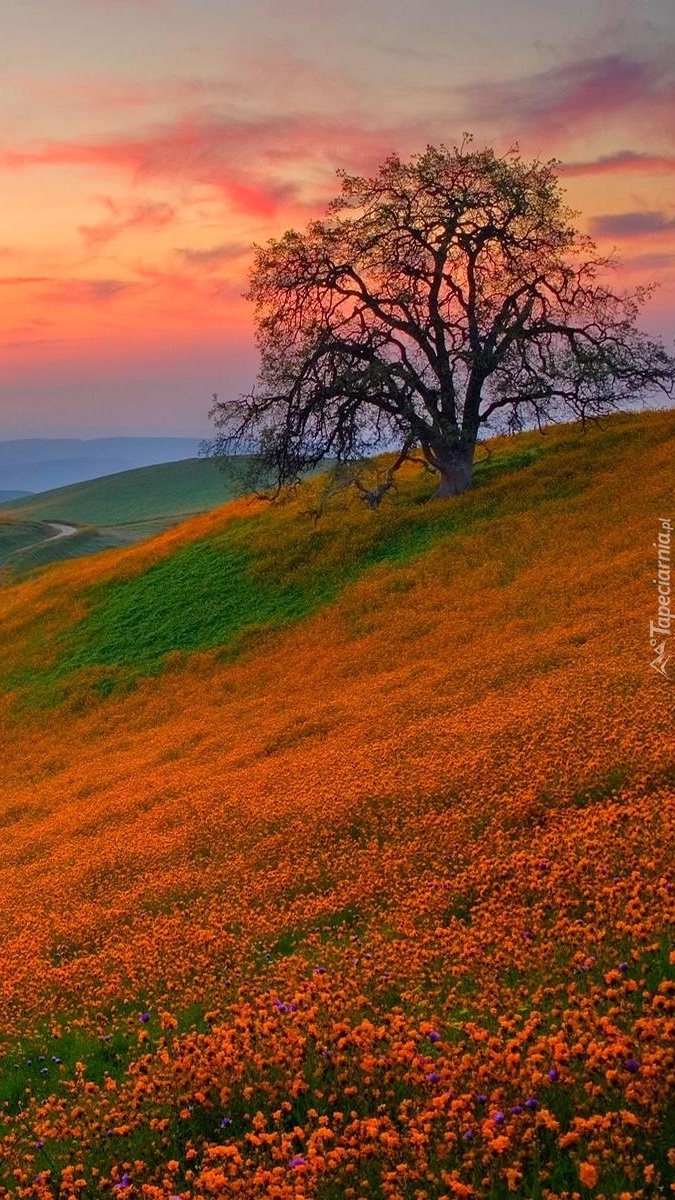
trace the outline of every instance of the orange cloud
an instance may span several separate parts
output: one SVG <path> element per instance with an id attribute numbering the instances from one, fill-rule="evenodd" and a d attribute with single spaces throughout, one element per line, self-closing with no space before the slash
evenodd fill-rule
<path id="1" fill-rule="evenodd" d="M 89 245 L 96 245 L 111 241 L 127 230 L 134 229 L 145 229 L 150 230 L 165 226 L 172 222 L 175 216 L 175 209 L 167 202 L 145 202 L 129 205 L 120 205 L 111 199 L 103 197 L 102 202 L 111 214 L 109 219 L 96 225 L 83 225 L 78 227 L 78 231 Z"/>
<path id="2" fill-rule="evenodd" d="M 26 285 L 41 284 L 52 281 L 50 276 L 6 276 L 0 278 L 0 287 L 21 287 Z"/>
<path id="3" fill-rule="evenodd" d="M 94 169 L 116 169 L 129 173 L 134 179 L 151 178 L 207 184 L 217 187 L 237 210 L 267 219 L 285 206 L 315 208 L 315 200 L 303 198 L 303 170 L 310 164 L 314 172 L 312 187 L 313 196 L 322 190 L 315 167 L 324 168 L 331 193 L 335 190 L 333 173 L 337 165 L 346 164 L 353 169 L 372 169 L 386 153 L 402 145 L 419 146 L 426 136 L 418 120 L 396 130 L 364 128 L 346 121 L 289 116 L 221 117 L 203 113 L 152 127 L 140 133 L 95 140 L 49 141 L 22 148 L 0 146 L 0 168 L 16 171 L 45 166 L 88 166 Z"/>

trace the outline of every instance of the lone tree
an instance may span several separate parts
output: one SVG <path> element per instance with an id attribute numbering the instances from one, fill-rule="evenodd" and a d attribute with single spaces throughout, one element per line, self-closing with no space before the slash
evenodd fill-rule
<path id="1" fill-rule="evenodd" d="M 670 393 L 675 379 L 675 359 L 636 328 L 635 321 L 649 288 L 618 295 L 606 285 L 607 268 L 612 265 L 574 225 L 575 214 L 563 202 L 554 162 L 524 162 L 514 149 L 501 158 L 491 148 L 475 151 L 468 136 L 459 148 L 430 147 L 407 163 L 390 155 L 373 179 L 340 174 L 343 193 L 329 205 L 327 218 L 256 248 L 248 298 L 254 301 L 261 366 L 255 389 L 231 402 L 215 399 L 211 414 L 217 433 L 209 451 L 216 456 L 252 451 L 265 476 L 281 487 L 326 458 L 349 464 L 381 449 L 399 449 L 394 468 L 416 451 L 440 477 L 436 496 L 452 496 L 471 488 L 476 446 L 482 430 L 543 424 L 564 416 L 582 418 L 631 405 L 657 389 Z M 391 474 L 376 493 L 361 489 L 373 503 L 391 485 Z"/>

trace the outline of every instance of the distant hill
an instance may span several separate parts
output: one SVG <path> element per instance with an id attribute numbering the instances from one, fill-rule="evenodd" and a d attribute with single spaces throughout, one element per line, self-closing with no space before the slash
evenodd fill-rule
<path id="1" fill-rule="evenodd" d="M 0 511 L 20 515 L 23 519 L 43 521 L 60 520 L 101 527 L 165 519 L 169 522 L 216 507 L 241 492 L 243 484 L 234 474 L 221 470 L 213 460 L 192 458 L 185 460 L 152 465 L 97 478 L 41 493 L 0 505 Z"/>
<path id="2" fill-rule="evenodd" d="M 245 460 L 236 460 L 228 470 L 222 470 L 213 460 L 193 458 L 139 468 L 0 503 L 0 564 L 11 558 L 12 575 L 23 574 L 38 566 L 140 541 L 193 515 L 213 509 L 247 490 L 244 480 Z M 83 527 L 76 535 L 56 540 L 50 522 L 62 522 Z"/>
<path id="3" fill-rule="evenodd" d="M 32 495 L 32 493 L 28 491 L 14 490 L 6 490 L 0 489 L 0 504 Z"/>
<path id="4" fill-rule="evenodd" d="M 0 441 L 0 488 L 7 490 L 40 492 L 140 467 L 196 457 L 200 442 L 198 438 L 151 437 L 147 438 L 115 437 L 85 440 L 81 439 L 22 439 L 14 441 Z"/>

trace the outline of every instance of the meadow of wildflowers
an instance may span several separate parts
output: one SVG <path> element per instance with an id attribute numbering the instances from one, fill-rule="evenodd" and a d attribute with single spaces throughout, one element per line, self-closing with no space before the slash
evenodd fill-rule
<path id="1" fill-rule="evenodd" d="M 653 546 L 660 518 L 671 518 L 675 415 L 617 417 L 584 435 L 570 428 L 496 444 L 475 492 L 448 504 L 423 504 L 434 482 L 411 466 L 392 503 L 374 514 L 338 495 L 316 521 L 318 479 L 278 509 L 239 500 L 142 545 L 54 568 L 0 591 L 0 825 L 0 1197 L 291 1200 L 449 1200 L 454 1197 L 638 1200 L 675 1193 L 675 684 L 650 669 L 649 624 L 654 609 Z"/>

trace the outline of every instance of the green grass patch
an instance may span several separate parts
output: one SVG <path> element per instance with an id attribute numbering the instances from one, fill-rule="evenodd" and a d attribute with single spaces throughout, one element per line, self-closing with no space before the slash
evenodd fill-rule
<path id="1" fill-rule="evenodd" d="M 58 673 L 92 665 L 150 666 L 170 651 L 188 652 L 228 643 L 249 626 L 271 626 L 304 616 L 315 598 L 297 587 L 266 587 L 250 572 L 253 559 L 240 530 L 217 541 L 204 541 L 185 547 L 141 576 L 103 588 L 97 597 L 91 615 L 76 629 L 72 647 L 66 651 Z"/>
<path id="2" fill-rule="evenodd" d="M 584 808 L 615 796 L 627 781 L 629 772 L 627 766 L 619 765 L 612 769 L 606 778 L 574 794 L 571 803 L 578 808 Z"/>
<path id="3" fill-rule="evenodd" d="M 135 577 L 108 581 L 83 593 L 89 615 L 61 635 L 59 662 L 46 672 L 16 664 L 4 684 L 10 688 L 29 687 L 23 701 L 30 706 L 64 702 L 80 704 L 107 698 L 131 686 L 129 672 L 137 677 L 163 671 L 168 655 L 215 649 L 228 659 L 238 654 L 264 633 L 304 619 L 336 600 L 342 589 L 378 567 L 394 567 L 410 562 L 449 538 L 490 529 L 495 519 L 524 511 L 536 511 L 590 485 L 594 464 L 609 433 L 598 429 L 584 437 L 576 429 L 566 429 L 496 441 L 488 458 L 477 465 L 475 490 L 450 503 L 429 503 L 435 484 L 426 472 L 400 479 L 393 496 L 374 513 L 343 492 L 334 495 L 317 521 L 302 508 L 315 502 L 324 484 L 318 479 L 300 487 L 297 500 L 230 523 L 218 535 L 187 545 Z M 149 472 L 169 472 L 211 469 L 222 488 L 222 478 L 213 464 L 197 461 L 125 473 L 146 480 Z M 513 554 L 503 566 L 509 580 L 517 575 L 522 563 Z M 613 437 L 631 437 L 630 421 L 610 429 Z M 81 698 L 76 698 L 78 674 L 94 670 L 94 677 L 81 676 Z M 514 473 L 527 474 L 527 482 L 514 486 Z"/>
<path id="4" fill-rule="evenodd" d="M 16 1114 L 30 1098 L 46 1096 L 58 1089 L 62 1082 L 76 1077 L 78 1062 L 85 1065 L 86 1079 L 100 1085 L 107 1075 L 119 1080 L 124 1075 L 131 1053 L 138 1051 L 137 1042 L 131 1042 L 127 1031 L 120 1029 L 97 1038 L 81 1030 L 70 1030 L 64 1027 L 58 1034 L 52 1033 L 17 1044 L 0 1057 L 0 1123 L 3 1114 Z"/>
<path id="5" fill-rule="evenodd" d="M 37 520 L 32 520 L 16 518 L 0 517 L 0 569 L 4 563 L 20 551 L 51 536 L 54 531 L 46 527 Z"/>

